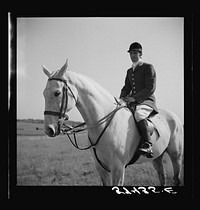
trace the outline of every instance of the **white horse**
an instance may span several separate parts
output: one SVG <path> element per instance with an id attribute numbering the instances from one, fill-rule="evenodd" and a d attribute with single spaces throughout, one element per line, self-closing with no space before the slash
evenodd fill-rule
<path id="1" fill-rule="evenodd" d="M 128 164 L 137 150 L 138 145 L 140 141 L 140 136 L 137 128 L 136 123 L 130 110 L 125 107 L 116 110 L 116 101 L 110 93 L 98 84 L 89 78 L 78 73 L 72 72 L 67 70 L 67 61 L 59 71 L 51 73 L 47 68 L 43 66 L 43 71 L 49 78 L 44 92 L 45 102 L 45 121 L 44 119 L 45 133 L 49 136 L 54 137 L 60 133 L 60 127 L 59 120 L 65 116 L 65 113 L 69 112 L 74 106 L 76 106 L 83 118 L 88 128 L 89 143 L 93 144 L 95 149 L 91 151 L 94 156 L 96 168 L 100 176 L 103 185 L 123 185 L 126 165 Z M 152 161 L 153 165 L 157 172 L 161 185 L 165 186 L 165 172 L 162 161 L 163 155 L 166 151 L 168 153 L 173 165 L 174 175 L 174 185 L 180 185 L 180 173 L 182 164 L 183 146 L 183 127 L 180 121 L 176 115 L 169 111 L 159 110 L 159 114 L 152 117 L 152 123 L 157 121 L 157 132 L 155 128 L 151 138 L 152 138 L 154 158 L 148 158 L 141 155 L 135 163 L 142 163 L 148 161 Z M 106 119 L 97 126 L 93 126 L 102 119 Z M 113 113 L 111 118 L 104 118 L 104 117 L 109 115 L 109 113 Z M 100 135 L 101 136 L 96 145 L 95 144 Z"/>

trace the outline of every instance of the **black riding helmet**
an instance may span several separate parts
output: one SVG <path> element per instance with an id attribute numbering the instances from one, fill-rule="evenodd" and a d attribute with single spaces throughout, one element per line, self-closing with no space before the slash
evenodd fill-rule
<path id="1" fill-rule="evenodd" d="M 133 51 L 137 51 L 141 53 L 142 55 L 142 48 L 141 44 L 137 43 L 139 42 L 135 42 L 131 44 L 128 51 L 127 52 Z"/>

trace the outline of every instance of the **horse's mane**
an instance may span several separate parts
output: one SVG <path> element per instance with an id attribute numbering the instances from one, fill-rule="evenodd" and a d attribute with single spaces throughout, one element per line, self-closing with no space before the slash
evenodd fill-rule
<path id="1" fill-rule="evenodd" d="M 89 77 L 77 72 L 71 71 L 67 71 L 65 75 L 71 83 L 75 83 L 82 87 L 84 89 L 88 88 L 88 90 L 92 90 L 93 89 L 94 91 L 97 90 L 104 94 L 109 95 L 107 96 L 111 96 L 113 97 L 108 90 L 107 90 L 98 83 Z"/>

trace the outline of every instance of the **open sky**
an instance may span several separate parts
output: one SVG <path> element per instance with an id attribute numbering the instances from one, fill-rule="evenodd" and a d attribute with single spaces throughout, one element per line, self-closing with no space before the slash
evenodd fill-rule
<path id="1" fill-rule="evenodd" d="M 158 108 L 167 109 L 176 113 L 183 123 L 184 117 L 184 64 L 183 60 L 184 46 L 184 18 L 160 18 L 156 17 L 146 18 L 116 18 L 90 17 L 88 18 L 17 18 L 17 118 L 20 119 L 32 118 L 37 119 L 43 119 L 44 104 L 43 91 L 46 85 L 47 77 L 43 72 L 41 66 L 43 64 L 52 71 L 60 69 L 68 57 L 69 67 L 70 71 L 75 71 L 90 77 L 104 87 L 114 96 L 119 97 L 120 92 L 123 85 L 127 69 L 131 67 L 131 61 L 127 52 L 130 44 L 136 41 L 140 43 L 143 47 L 143 61 L 149 63 L 153 64 L 157 75 L 157 87 L 155 93 Z M 83 121 L 81 116 L 75 107 L 69 114 L 70 120 Z"/>

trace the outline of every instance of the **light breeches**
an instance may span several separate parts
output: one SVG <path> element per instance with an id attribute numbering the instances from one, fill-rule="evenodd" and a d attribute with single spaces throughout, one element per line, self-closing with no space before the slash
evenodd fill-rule
<path id="1" fill-rule="evenodd" d="M 146 105 L 137 105 L 136 107 L 135 114 L 135 118 L 138 123 L 139 121 L 147 118 L 153 110 L 150 106 Z"/>

